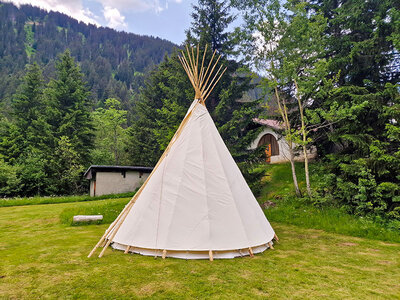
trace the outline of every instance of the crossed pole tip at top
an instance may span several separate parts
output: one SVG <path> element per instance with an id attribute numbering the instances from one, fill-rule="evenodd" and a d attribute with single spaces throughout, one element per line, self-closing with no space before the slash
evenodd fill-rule
<path id="1" fill-rule="evenodd" d="M 216 85 L 223 75 L 227 68 L 225 67 L 222 71 L 223 65 L 222 65 L 214 72 L 215 69 L 222 55 L 219 55 L 213 65 L 214 58 L 216 54 L 216 50 L 215 49 L 210 60 L 208 64 L 207 69 L 204 65 L 205 58 L 207 50 L 207 43 L 201 61 L 200 69 L 199 66 L 199 45 L 195 51 L 193 47 L 186 46 L 186 54 L 182 49 L 182 55 L 178 56 L 183 67 L 186 72 L 193 87 L 195 91 L 195 99 L 199 99 L 203 105 L 209 96 Z"/>

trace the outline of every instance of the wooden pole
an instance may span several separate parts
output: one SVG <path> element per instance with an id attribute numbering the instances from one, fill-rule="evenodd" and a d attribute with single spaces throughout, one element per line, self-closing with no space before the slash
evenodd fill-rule
<path id="1" fill-rule="evenodd" d="M 253 251 L 251 247 L 247 248 L 249 249 L 250 257 L 254 257 L 254 255 Z"/>
<path id="2" fill-rule="evenodd" d="M 272 244 L 272 242 L 268 242 L 268 245 L 271 250 L 274 250 L 274 248 Z"/>
<path id="3" fill-rule="evenodd" d="M 209 250 L 209 260 L 212 261 L 213 261 L 213 251 L 211 250 Z"/>
<path id="4" fill-rule="evenodd" d="M 274 238 L 278 243 L 279 240 L 278 236 L 275 234 L 274 233 Z"/>
<path id="5" fill-rule="evenodd" d="M 201 90 L 202 81 L 203 83 L 204 69 L 205 71 L 204 67 L 204 63 L 205 57 L 207 50 L 207 45 L 209 44 L 206 44 L 205 49 L 203 54 L 202 65 L 201 63 L 200 74 L 199 87 Z"/>
<path id="6" fill-rule="evenodd" d="M 129 245 L 125 248 L 127 249 L 123 252 L 126 254 L 128 253 L 131 246 Z"/>
<path id="7" fill-rule="evenodd" d="M 218 63 L 218 62 L 221 57 L 220 55 L 217 60 L 214 64 L 212 69 L 211 70 L 209 74 L 207 74 L 207 78 L 201 91 L 203 93 L 205 88 L 206 88 L 208 82 L 212 75 L 215 68 Z M 211 61 L 210 62 L 211 64 Z"/>
<path id="8" fill-rule="evenodd" d="M 185 70 L 194 89 L 196 89 L 196 85 L 193 79 L 193 73 L 192 75 L 189 65 L 188 67 L 188 63 L 185 57 L 182 57 L 178 56 L 179 60 L 180 58 L 181 63 Z"/>
<path id="9" fill-rule="evenodd" d="M 204 74 L 204 76 L 203 80 L 200 84 L 203 90 L 203 86 L 204 80 L 208 75 L 208 71 L 211 65 L 213 60 L 216 53 L 216 50 L 214 50 L 212 57 Z"/>
<path id="10" fill-rule="evenodd" d="M 207 94 L 207 93 L 210 89 L 212 87 L 213 83 L 218 75 L 218 74 L 221 70 L 223 66 L 224 65 L 220 65 L 220 66 L 216 72 L 213 78 L 210 82 L 208 86 L 208 88 L 207 86 L 203 92 L 202 90 L 202 94 L 204 95 Z"/>
<path id="11" fill-rule="evenodd" d="M 215 86 L 221 78 L 227 69 L 226 67 L 222 72 L 217 80 L 209 91 L 204 98 L 204 101 L 207 99 L 214 88 Z"/>
<path id="12" fill-rule="evenodd" d="M 166 257 L 167 250 L 165 249 L 163 250 L 162 259 L 165 259 Z"/>

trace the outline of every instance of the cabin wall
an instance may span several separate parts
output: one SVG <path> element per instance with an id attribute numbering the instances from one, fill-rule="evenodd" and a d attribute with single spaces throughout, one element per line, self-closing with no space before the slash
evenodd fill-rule
<path id="1" fill-rule="evenodd" d="M 140 187 L 150 174 L 148 173 L 141 173 L 137 171 L 126 171 L 124 176 L 124 172 L 96 172 L 95 180 L 91 180 L 90 185 L 90 196 L 98 196 L 110 194 L 116 194 L 120 193 L 131 192 Z"/>
<path id="2" fill-rule="evenodd" d="M 271 156 L 270 164 L 288 162 L 290 157 L 289 152 L 289 147 L 285 138 L 281 135 L 272 129 L 273 128 L 266 127 L 257 137 L 251 144 L 250 149 L 254 149 L 258 147 L 257 146 L 260 140 L 265 134 L 269 134 L 273 135 L 276 139 L 279 147 L 279 155 Z M 316 148 L 314 147 L 308 150 L 308 155 L 309 159 L 315 158 L 317 154 Z M 295 161 L 304 161 L 304 156 L 302 151 L 298 151 L 295 157 Z"/>

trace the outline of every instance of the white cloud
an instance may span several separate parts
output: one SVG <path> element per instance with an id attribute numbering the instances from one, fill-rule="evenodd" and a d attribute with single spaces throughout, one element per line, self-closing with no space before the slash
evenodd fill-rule
<path id="1" fill-rule="evenodd" d="M 30 4 L 48 10 L 56 11 L 64 13 L 80 21 L 97 25 L 100 24 L 95 20 L 96 16 L 87 8 L 83 8 L 82 0 L 9 0 L 7 1 L 13 3 L 18 6 L 22 4 Z"/>
<path id="2" fill-rule="evenodd" d="M 168 2 L 182 3 L 182 0 L 96 0 L 99 2 L 105 7 L 107 6 L 111 7 L 116 8 L 120 11 L 142 12 L 147 11 L 153 11 L 157 14 L 168 8 Z"/>
<path id="3" fill-rule="evenodd" d="M 152 1 L 138 0 L 98 0 L 98 2 L 102 4 L 103 8 L 108 7 L 116 8 L 117 9 L 121 11 L 132 11 L 141 12 L 149 10 L 152 8 Z"/>
<path id="4" fill-rule="evenodd" d="M 127 25 L 125 21 L 125 17 L 123 16 L 117 8 L 113 8 L 109 6 L 104 6 L 103 13 L 105 18 L 107 22 L 107 26 L 112 27 L 110 28 L 120 29 L 127 28 Z"/>
<path id="5" fill-rule="evenodd" d="M 48 10 L 56 11 L 64 13 L 80 21 L 97 25 L 104 25 L 104 21 L 106 22 L 106 26 L 117 29 L 126 29 L 128 26 L 123 12 L 152 12 L 159 14 L 168 8 L 168 3 L 182 3 L 183 0 L 91 0 L 92 4 L 95 2 L 103 6 L 103 17 L 95 15 L 89 8 L 83 6 L 83 0 L 4 0 L 18 5 L 25 4 L 30 4 Z"/>

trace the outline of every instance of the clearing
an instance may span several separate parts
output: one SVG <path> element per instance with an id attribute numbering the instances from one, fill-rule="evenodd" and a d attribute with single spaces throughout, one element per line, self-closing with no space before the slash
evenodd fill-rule
<path id="1" fill-rule="evenodd" d="M 124 298 L 176 298 L 253 299 L 269 297 L 276 298 L 318 298 L 323 297 L 339 299 L 347 298 L 360 299 L 373 298 L 392 299 L 400 297 L 400 243 L 353 237 L 281 223 L 271 222 L 280 239 L 280 243 L 275 245 L 275 250 L 268 250 L 251 258 L 247 257 L 228 260 L 191 260 L 165 259 L 134 255 L 108 249 L 102 259 L 86 257 L 108 225 L 72 226 L 61 224 L 59 217 L 63 210 L 75 207 L 76 203 L 0 207 L 0 298 L 70 298 L 74 299 L 87 298 L 119 299 Z M 78 203 L 87 206 L 98 205 L 100 201 Z M 109 203 L 121 200 L 110 198 Z"/>

